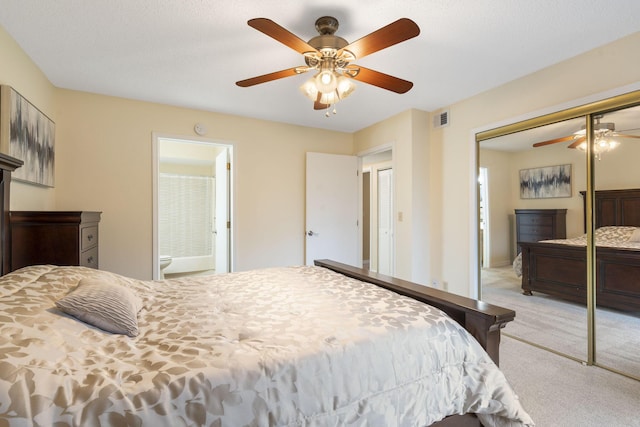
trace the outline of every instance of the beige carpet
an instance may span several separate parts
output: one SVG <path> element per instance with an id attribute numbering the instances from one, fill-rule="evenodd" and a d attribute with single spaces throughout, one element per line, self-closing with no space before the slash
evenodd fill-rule
<path id="1" fill-rule="evenodd" d="M 487 302 L 516 310 L 516 319 L 508 324 L 502 331 L 506 334 L 544 346 L 581 360 L 587 360 L 587 315 L 585 306 L 568 302 L 536 292 L 531 296 L 521 295 L 520 280 L 509 266 L 502 268 L 482 269 L 482 299 Z M 640 317 L 606 309 L 598 309 L 596 315 L 596 336 L 597 364 L 633 375 L 640 379 Z"/>
<path id="2" fill-rule="evenodd" d="M 586 366 L 572 360 L 504 336 L 501 344 L 500 367 L 519 398 L 524 408 L 531 416 L 538 427 L 640 427 L 640 418 L 638 408 L 640 400 L 640 382 L 594 366 Z"/>

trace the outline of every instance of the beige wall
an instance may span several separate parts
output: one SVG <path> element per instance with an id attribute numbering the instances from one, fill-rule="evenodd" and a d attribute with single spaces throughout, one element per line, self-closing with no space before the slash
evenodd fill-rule
<path id="1" fill-rule="evenodd" d="M 209 130 L 207 138 L 234 145 L 234 174 L 235 242 L 234 253 L 236 270 L 279 265 L 304 264 L 304 208 L 305 152 L 310 151 L 343 154 L 353 154 L 353 138 L 351 134 L 314 129 L 85 93 L 55 88 L 9 36 L 0 27 L 0 83 L 11 85 L 56 122 L 56 150 L 55 189 L 49 189 L 13 182 L 11 208 L 15 210 L 102 210 L 100 245 L 100 266 L 104 269 L 139 278 L 150 279 L 152 274 L 152 132 L 177 136 L 194 137 L 193 125 L 202 122 Z"/>
<path id="2" fill-rule="evenodd" d="M 34 105 L 55 122 L 57 122 L 57 111 L 55 107 L 55 89 L 41 71 L 21 49 L 2 27 L 0 27 L 0 84 L 11 86 Z M 46 210 L 55 208 L 55 190 L 43 187 L 39 187 L 13 181 L 12 185 L 11 206 L 12 210 Z"/>
<path id="3" fill-rule="evenodd" d="M 513 214 L 512 189 L 511 181 L 513 178 L 510 167 L 510 154 L 502 151 L 488 150 L 481 150 L 479 154 L 479 165 L 487 169 L 487 188 L 490 192 L 485 205 L 489 214 L 486 220 L 488 228 L 485 229 L 485 237 L 490 241 L 490 249 L 483 254 L 488 258 L 488 265 L 492 267 L 508 265 L 511 261 L 511 236 L 509 216 Z"/>
<path id="4" fill-rule="evenodd" d="M 490 150 L 479 150 L 479 165 L 488 169 L 489 211 L 489 233 L 490 249 L 489 253 L 490 267 L 504 266 L 512 262 L 515 249 L 512 222 L 515 209 L 567 209 L 567 237 L 575 237 L 583 233 L 583 205 L 579 191 L 584 191 L 586 187 L 586 161 L 583 151 L 566 149 L 566 144 L 558 144 L 521 152 L 506 152 Z M 520 170 L 562 164 L 572 164 L 572 196 L 567 198 L 520 199 L 519 176 Z"/>
<path id="5" fill-rule="evenodd" d="M 66 209 L 86 209 L 103 211 L 101 226 L 100 262 L 102 268 L 135 277 L 150 278 L 152 267 L 152 132 L 173 135 L 195 136 L 193 129 L 194 123 L 203 123 L 209 130 L 207 137 L 234 145 L 233 174 L 235 181 L 234 198 L 235 270 L 304 263 L 304 208 L 305 152 L 310 151 L 349 154 L 353 151 L 352 135 L 231 116 L 65 90 L 58 90 L 58 102 L 61 107 L 56 151 L 58 171 L 57 206 Z"/>
<path id="6" fill-rule="evenodd" d="M 565 143 L 553 145 L 513 154 L 511 158 L 509 182 L 511 186 L 509 203 L 512 209 L 567 209 L 567 238 L 575 237 L 584 233 L 583 216 L 583 202 L 579 191 L 586 191 L 586 157 L 583 151 L 567 149 Z M 568 198 L 521 199 L 519 185 L 519 170 L 562 164 L 571 164 L 572 184 L 572 196 Z"/>
<path id="7" fill-rule="evenodd" d="M 395 194 L 395 209 L 397 213 L 395 222 L 396 260 L 396 276 L 424 284 L 429 283 L 431 274 L 429 261 L 430 241 L 428 226 L 428 206 L 429 190 L 427 184 L 427 176 L 429 168 L 429 135 L 428 131 L 429 113 L 417 110 L 409 110 L 360 131 L 354 133 L 355 153 L 364 153 L 384 146 L 393 145 L 393 158 Z M 398 218 L 401 213 L 402 221 Z"/>

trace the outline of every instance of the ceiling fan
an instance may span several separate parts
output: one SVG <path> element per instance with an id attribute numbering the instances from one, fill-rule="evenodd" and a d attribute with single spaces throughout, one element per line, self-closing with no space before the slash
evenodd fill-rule
<path id="1" fill-rule="evenodd" d="M 420 28 L 411 20 L 404 17 L 349 44 L 345 39 L 335 35 L 339 25 L 338 20 L 330 16 L 323 16 L 316 20 L 315 27 L 319 34 L 306 42 L 268 18 L 256 18 L 248 21 L 248 25 L 280 42 L 303 55 L 306 65 L 291 68 L 239 81 L 235 83 L 242 88 L 312 71 L 318 72 L 299 89 L 314 102 L 314 109 L 318 110 L 328 108 L 351 94 L 356 87 L 351 80 L 356 80 L 401 94 L 410 90 L 414 86 L 412 82 L 353 64 L 355 60 L 420 35 Z"/>
<path id="2" fill-rule="evenodd" d="M 640 139 L 640 136 L 620 133 L 615 131 L 615 123 L 610 122 L 604 123 L 599 122 L 603 116 L 596 116 L 594 126 L 594 150 L 597 154 L 608 151 L 616 147 L 620 143 L 612 138 L 636 138 Z M 584 125 L 580 130 L 570 135 L 540 142 L 533 144 L 533 147 L 540 147 L 563 142 L 572 141 L 568 148 L 578 148 L 586 151 L 586 131 Z"/>

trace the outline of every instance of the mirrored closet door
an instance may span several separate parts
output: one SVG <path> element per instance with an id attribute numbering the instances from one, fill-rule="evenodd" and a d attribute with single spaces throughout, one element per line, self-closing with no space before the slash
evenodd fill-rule
<path id="1" fill-rule="evenodd" d="M 640 168 L 638 164 L 640 157 L 640 105 L 605 113 L 593 113 L 594 145 L 594 159 L 593 169 L 595 196 L 594 200 L 595 242 L 596 311 L 595 316 L 595 363 L 626 374 L 640 379 L 640 230 L 640 196 Z"/>
<path id="2" fill-rule="evenodd" d="M 587 360 L 587 308 L 582 302 L 586 294 L 586 289 L 576 289 L 574 282 L 582 281 L 586 273 L 586 267 L 583 260 L 565 270 L 553 253 L 538 245 L 537 241 L 576 238 L 584 235 L 584 202 L 580 192 L 586 189 L 585 151 L 568 147 L 572 142 L 567 137 L 584 127 L 586 117 L 581 117 L 532 128 L 479 142 L 479 167 L 484 169 L 486 200 L 483 204 L 485 223 L 483 232 L 484 266 L 481 270 L 482 300 L 516 310 L 516 319 L 503 331 L 509 335 L 579 360 Z M 566 277 L 567 272 L 578 277 Z"/>
<path id="3" fill-rule="evenodd" d="M 485 132 L 478 134 L 478 176 L 482 178 L 483 195 L 478 217 L 483 219 L 478 228 L 482 258 L 478 264 L 481 285 L 480 294 L 483 300 L 517 310 L 516 319 L 504 332 L 513 337 L 581 361 L 600 366 L 640 380 L 640 168 L 637 164 L 640 154 L 640 90 Z"/>

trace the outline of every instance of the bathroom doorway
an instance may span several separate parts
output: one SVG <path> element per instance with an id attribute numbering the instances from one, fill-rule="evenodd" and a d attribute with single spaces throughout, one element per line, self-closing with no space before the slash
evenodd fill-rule
<path id="1" fill-rule="evenodd" d="M 185 139 L 154 135 L 154 171 L 153 278 L 158 279 L 230 272 L 231 268 L 231 160 L 232 146 L 211 141 Z"/>

